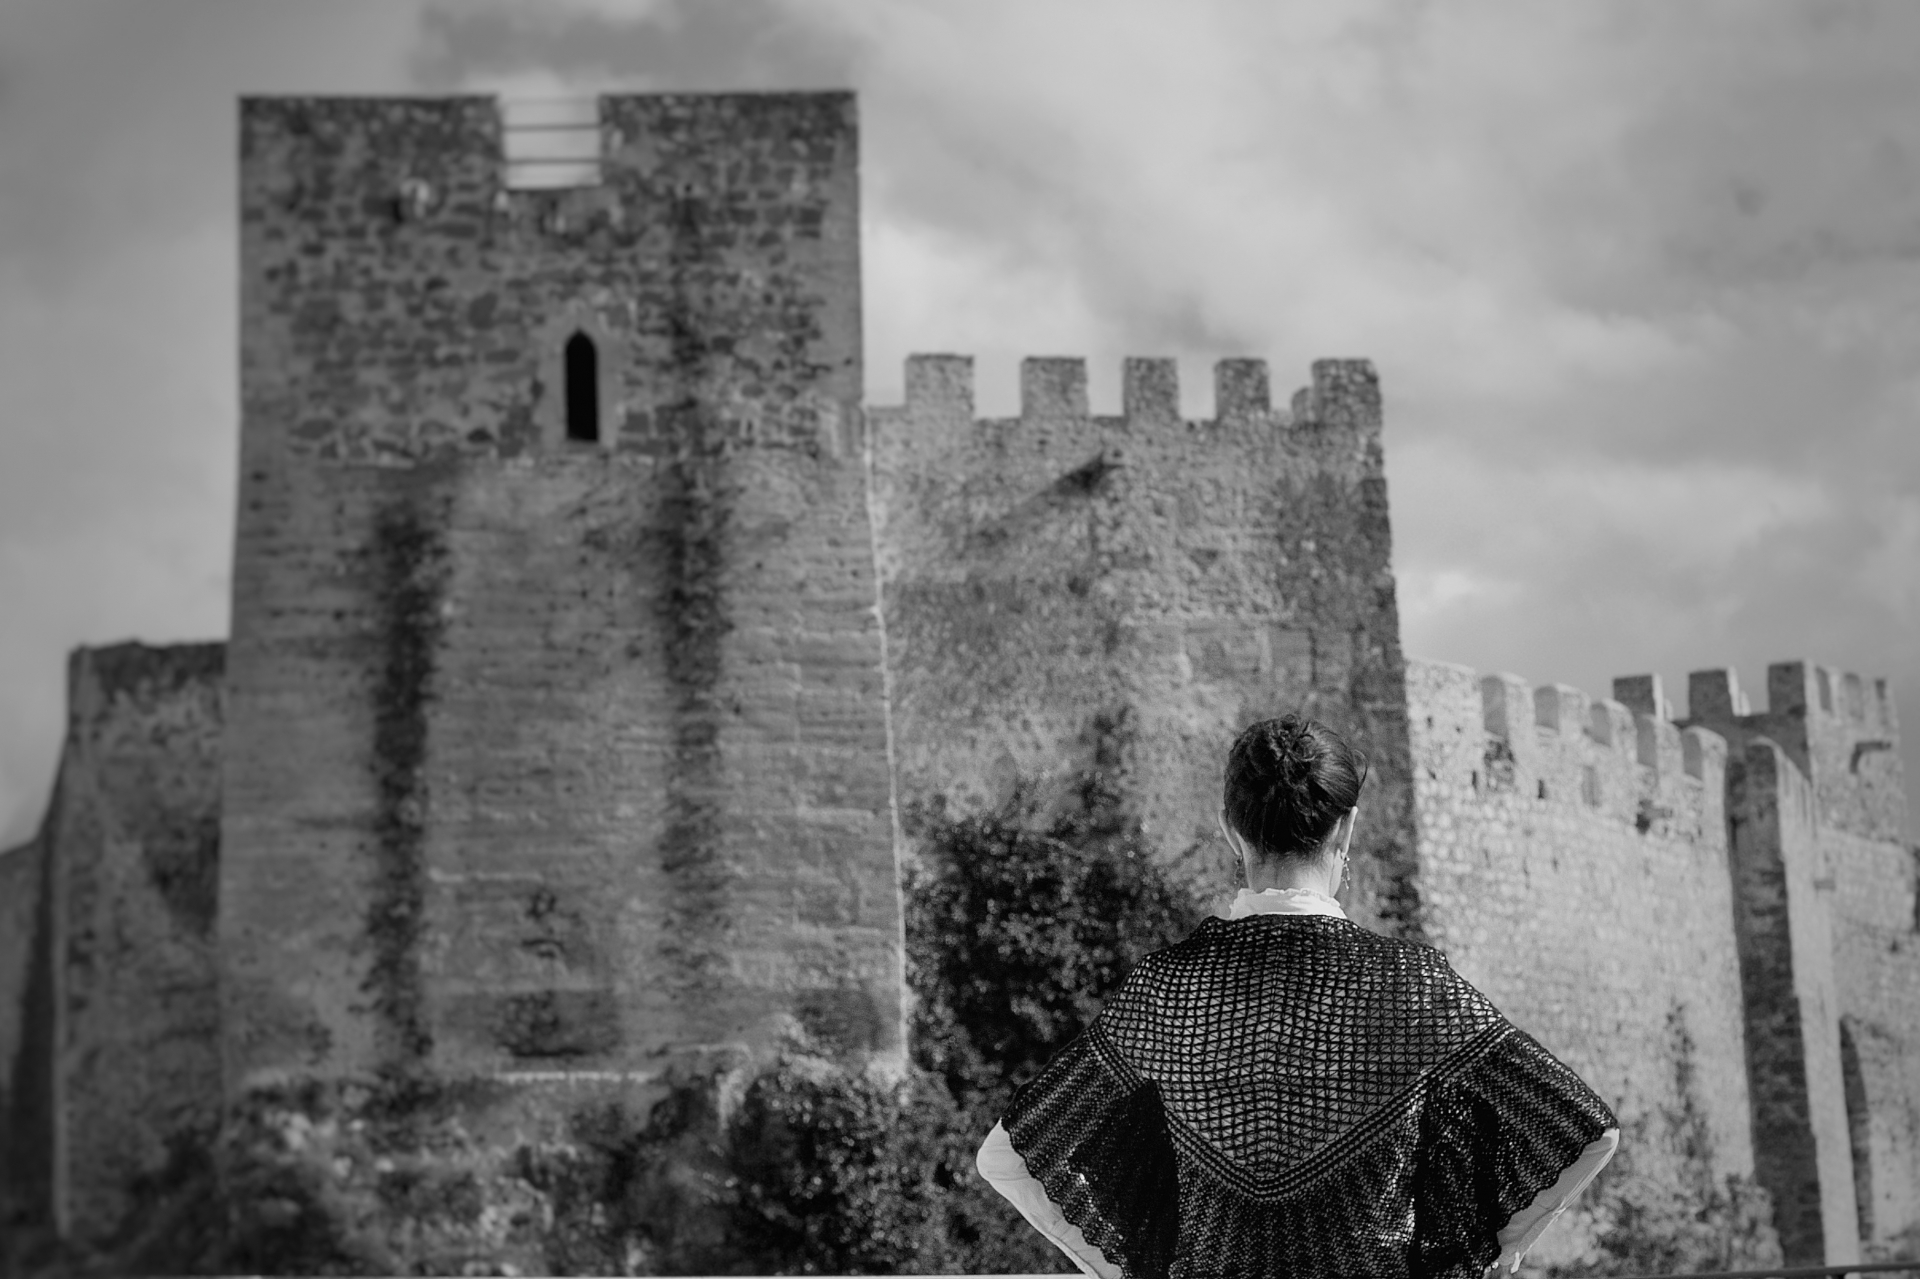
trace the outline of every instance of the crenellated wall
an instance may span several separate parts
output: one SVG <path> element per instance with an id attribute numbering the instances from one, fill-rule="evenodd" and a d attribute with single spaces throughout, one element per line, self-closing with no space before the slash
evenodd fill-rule
<path id="1" fill-rule="evenodd" d="M 1789 1260 L 1907 1254 L 1920 1246 L 1920 918 L 1893 699 L 1884 683 L 1797 662 L 1773 667 L 1757 714 L 1727 671 L 1695 673 L 1681 722 L 1654 676 L 1621 678 L 1608 697 L 1401 656 L 1376 378 L 1366 360 L 1322 360 L 1283 408 L 1261 360 L 1220 361 L 1211 418 L 1183 418 L 1172 360 L 1127 359 L 1119 415 L 1091 415 L 1081 360 L 1027 359 L 1017 417 L 978 418 L 967 357 L 912 356 L 902 404 L 861 409 L 857 132 L 850 94 L 603 97 L 597 182 L 541 191 L 508 187 L 492 99 L 250 99 L 241 108 L 242 458 L 230 645 L 77 651 L 63 770 L 37 840 L 0 857 L 0 1138 L 9 1206 L 95 1239 L 125 1213 L 131 1187 L 226 1102 L 225 1174 L 306 1188 L 375 1244 L 374 1270 L 573 1267 L 554 1207 L 646 1146 L 649 1230 L 720 1231 L 698 1189 L 713 1125 L 753 1065 L 784 1044 L 890 1075 L 905 1056 L 899 866 L 921 817 L 970 814 L 1100 773 L 1166 863 L 1220 905 L 1233 885 L 1214 823 L 1224 749 L 1251 719 L 1299 708 L 1356 738 L 1371 757 L 1349 909 L 1365 925 L 1428 942 L 1603 1093 L 1627 1125 L 1632 1176 L 1707 1190 L 1749 1175 L 1771 1190 Z M 1589 1239 L 1577 1225 L 1551 1233 L 1539 1261 L 1573 1261 Z M 598 436 L 570 438 L 577 395 L 592 396 Z M 570 342 L 592 343 L 592 377 L 569 375 Z"/>
<path id="2" fill-rule="evenodd" d="M 1638 1168 L 1677 1185 L 1754 1173 L 1723 804 L 1724 743 L 1720 738 L 1557 683 L 1532 688 L 1523 678 L 1440 663 L 1410 660 L 1407 679 L 1421 886 L 1432 941 L 1508 1015 L 1586 1077 L 1620 1116 Z M 1576 1254 L 1579 1230 L 1552 1235 L 1542 1261 Z"/>
<path id="3" fill-rule="evenodd" d="M 1233 359 L 1216 365 L 1214 417 L 1182 420 L 1173 360 L 1127 359 L 1121 415 L 1090 415 L 1082 360 L 1033 358 L 1022 363 L 1019 417 L 976 418 L 970 358 L 922 355 L 907 361 L 905 405 L 868 409 L 876 551 L 885 607 L 896 759 L 902 804 L 966 813 L 1004 801 L 1018 782 L 1042 784 L 1096 765 L 1116 781 L 1162 855 L 1209 894 L 1230 888 L 1215 825 L 1224 745 L 1249 721 L 1298 707 L 1356 736 L 1375 762 L 1371 796 L 1357 839 L 1355 910 L 1378 926 L 1418 935 L 1402 680 L 1381 448 L 1379 383 L 1366 361 L 1319 361 L 1289 410 L 1271 407 L 1265 362 Z"/>
<path id="4" fill-rule="evenodd" d="M 1712 727 L 1737 744 L 1771 741 L 1788 760 L 1811 822 L 1807 889 L 1818 908 L 1799 912 L 1809 925 L 1825 919 L 1831 938 L 1831 1026 L 1819 1032 L 1834 1040 L 1832 1062 L 1845 1103 L 1846 1142 L 1832 1141 L 1849 1156 L 1860 1238 L 1869 1258 L 1909 1255 L 1920 1240 L 1920 908 L 1916 904 L 1916 851 L 1902 840 L 1907 813 L 1896 711 L 1884 681 L 1799 661 L 1769 667 L 1766 709 L 1754 712 L 1732 669 L 1695 671 L 1688 680 L 1690 721 Z"/>

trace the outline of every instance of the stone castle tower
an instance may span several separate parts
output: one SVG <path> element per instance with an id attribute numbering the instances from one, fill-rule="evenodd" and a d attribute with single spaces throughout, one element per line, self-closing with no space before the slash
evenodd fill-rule
<path id="1" fill-rule="evenodd" d="M 538 191 L 509 182 L 492 99 L 252 99 L 242 105 L 242 428 L 232 636 L 225 648 L 81 650 L 70 669 L 70 734 L 40 837 L 0 861 L 0 1013 L 7 1175 L 14 1201 L 80 1238 L 108 1235 L 153 1171 L 227 1117 L 306 1134 L 357 1121 L 368 1089 L 396 1079 L 433 1094 L 452 1170 L 488 1186 L 611 1106 L 639 1115 L 687 1079 L 710 1080 L 721 1098 L 783 1047 L 896 1073 L 905 1051 L 901 876 L 917 815 L 974 813 L 1096 767 L 1118 786 L 1161 860 L 1203 893 L 1226 887 L 1210 830 L 1224 745 L 1250 719 L 1300 706 L 1361 741 L 1373 760 L 1349 910 L 1365 925 L 1431 942 L 1643 1126 L 1648 1161 L 1755 1178 L 1774 1196 L 1790 1257 L 1851 1259 L 1855 1225 L 1885 1241 L 1920 1221 L 1919 971 L 1879 915 L 1915 912 L 1891 700 L 1835 678 L 1757 718 L 1703 675 L 1683 727 L 1652 688 L 1623 683 L 1617 703 L 1402 657 L 1391 567 L 1378 382 L 1365 361 L 1321 361 L 1288 406 L 1273 405 L 1263 362 L 1221 361 L 1211 419 L 1182 420 L 1171 360 L 1128 360 L 1121 415 L 1091 416 L 1081 361 L 1028 359 L 1017 418 L 977 419 L 967 358 L 913 356 L 902 406 L 862 407 L 856 124 L 850 94 L 603 97 L 595 181 Z"/>
<path id="2" fill-rule="evenodd" d="M 502 188 L 500 122 L 493 101 L 248 101 L 242 112 L 242 475 L 229 658 L 221 918 L 228 1084 L 314 1072 L 333 1077 L 393 1067 L 499 1074 L 533 1061 L 644 1075 L 672 1056 L 754 1043 L 777 1008 L 858 1052 L 901 1053 L 901 942 L 877 596 L 861 451 L 857 164 L 850 97 L 608 98 L 600 183 L 555 193 Z"/>

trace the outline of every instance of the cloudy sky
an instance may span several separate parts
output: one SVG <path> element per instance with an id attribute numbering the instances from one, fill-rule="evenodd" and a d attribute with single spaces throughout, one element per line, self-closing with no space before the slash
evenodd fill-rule
<path id="1" fill-rule="evenodd" d="M 917 349 L 974 352 L 985 412 L 1011 411 L 1020 355 L 1086 354 L 1096 412 L 1116 410 L 1121 356 L 1180 356 L 1189 414 L 1210 412 L 1210 362 L 1219 355 L 1265 355 L 1284 394 L 1317 356 L 1368 355 L 1382 371 L 1401 612 L 1407 652 L 1606 691 L 1612 675 L 1657 670 L 1682 705 L 1688 669 L 1731 664 L 1757 693 L 1768 662 L 1800 656 L 1890 678 L 1908 723 L 1908 776 L 1920 775 L 1920 4 L 1884 3 L 1493 4 L 1462 0 L 1098 0 L 585 0 L 509 3 L 402 0 L 0 0 L 0 847 L 30 832 L 43 807 L 62 731 L 64 653 L 74 645 L 224 636 L 236 455 L 236 94 L 854 87 L 861 93 L 868 398 L 896 400 L 902 356 Z"/>

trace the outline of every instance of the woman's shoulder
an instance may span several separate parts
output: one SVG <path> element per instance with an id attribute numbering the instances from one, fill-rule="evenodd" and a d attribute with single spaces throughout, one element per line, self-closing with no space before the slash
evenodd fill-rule
<path id="1" fill-rule="evenodd" d="M 1228 949 L 1325 949 L 1363 952 L 1416 967 L 1453 972 L 1443 952 L 1429 944 L 1376 932 L 1346 918 L 1334 915 L 1265 913 L 1230 921 L 1216 916 L 1207 918 L 1186 938 L 1145 957 L 1164 963 L 1193 962 Z"/>
<path id="2" fill-rule="evenodd" d="M 1458 1013 L 1473 1009 L 1477 1020 L 1499 1016 L 1488 999 L 1454 969 L 1443 952 L 1428 943 L 1377 933 L 1347 919 L 1329 916 L 1265 914 L 1230 921 L 1211 916 L 1182 941 L 1148 954 L 1134 970 L 1140 984 L 1156 986 L 1222 973 L 1231 969 L 1297 965 L 1331 974 L 1343 974 L 1384 996 L 1395 990 L 1432 999 Z"/>

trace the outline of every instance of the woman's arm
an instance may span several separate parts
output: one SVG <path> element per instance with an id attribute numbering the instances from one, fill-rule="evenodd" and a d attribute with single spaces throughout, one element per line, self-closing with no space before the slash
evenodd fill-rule
<path id="1" fill-rule="evenodd" d="M 1437 1077 L 1423 1117 L 1422 1159 L 1416 1194 L 1416 1271 L 1459 1279 L 1486 1273 L 1511 1274 L 1522 1256 L 1609 1159 L 1618 1143 L 1618 1123 L 1610 1109 L 1575 1073 L 1525 1033 L 1507 1023 L 1487 1030 Z"/>
<path id="2" fill-rule="evenodd" d="M 1021 1213 L 1026 1220 L 1070 1259 L 1083 1273 L 1103 1279 L 1121 1279 L 1121 1269 L 1111 1263 L 1100 1250 L 1088 1242 L 1078 1226 L 1069 1223 L 1047 1196 L 1043 1186 L 1030 1175 L 1023 1157 L 1014 1149 L 1002 1124 L 996 1123 L 977 1154 L 976 1167 L 980 1174 Z"/>
<path id="3" fill-rule="evenodd" d="M 1515 1274 L 1524 1256 L 1542 1234 L 1586 1187 L 1611 1158 L 1618 1147 L 1619 1129 L 1611 1128 L 1586 1146 L 1574 1163 L 1565 1169 L 1555 1184 L 1541 1191 L 1530 1204 L 1515 1214 L 1498 1234 L 1501 1253 L 1493 1269 L 1496 1274 Z"/>

